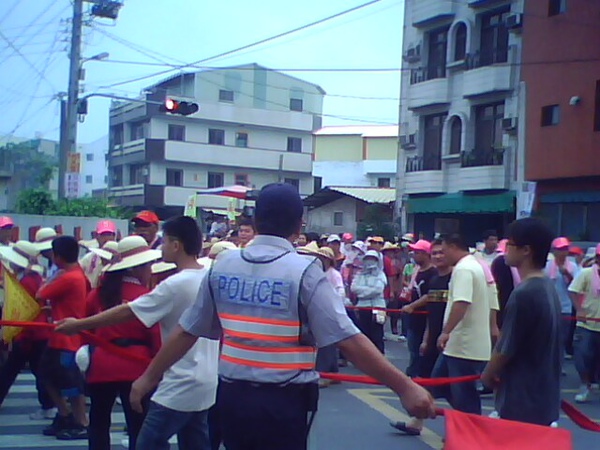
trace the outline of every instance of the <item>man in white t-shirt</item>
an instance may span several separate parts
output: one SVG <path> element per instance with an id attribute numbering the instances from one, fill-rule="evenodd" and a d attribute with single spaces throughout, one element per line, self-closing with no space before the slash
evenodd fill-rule
<path id="1" fill-rule="evenodd" d="M 210 450 L 207 419 L 209 408 L 215 403 L 219 352 L 219 341 L 200 338 L 181 360 L 167 371 L 151 399 L 151 403 L 137 441 L 137 447 L 146 450 L 161 450 L 171 448 L 168 439 L 177 434 L 179 450 Z M 84 319 L 67 319 L 59 324 L 57 331 L 68 334 L 123 322 L 136 317 L 149 328 L 159 322 L 163 341 L 168 338 L 177 325 L 182 314 L 195 300 L 202 280 L 208 271 L 196 261 L 202 242 L 201 233 L 195 221 L 189 217 L 182 216 L 168 221 L 163 225 L 164 238 L 162 249 L 164 262 L 174 262 L 180 271 L 163 281 L 151 292 L 131 302 L 110 309 L 100 314 Z"/>
<path id="2" fill-rule="evenodd" d="M 469 253 L 469 247 L 459 235 L 453 235 L 443 239 L 442 249 L 449 263 L 454 266 L 449 288 L 448 302 L 445 312 L 443 329 L 438 339 L 438 346 L 442 352 L 437 361 L 432 374 L 433 378 L 480 375 L 491 355 L 492 344 L 491 339 L 491 322 L 495 316 L 492 311 L 498 309 L 497 298 L 492 287 L 492 280 L 488 280 L 481 261 Z M 445 397 L 454 409 L 473 414 L 481 414 L 481 404 L 476 382 L 470 382 L 453 384 L 443 389 L 436 390 L 436 396 Z"/>

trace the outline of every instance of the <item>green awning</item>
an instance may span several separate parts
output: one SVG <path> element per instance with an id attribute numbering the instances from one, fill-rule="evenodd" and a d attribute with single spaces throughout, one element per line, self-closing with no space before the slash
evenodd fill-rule
<path id="1" fill-rule="evenodd" d="M 562 192 L 546 194 L 541 196 L 540 201 L 543 203 L 593 203 L 600 202 L 600 192 L 594 191 L 585 191 L 581 192 Z"/>
<path id="2" fill-rule="evenodd" d="M 483 213 L 491 213 L 514 212 L 515 208 L 515 191 L 508 191 L 503 193 L 482 195 L 478 195 L 459 193 L 453 193 L 432 197 L 409 197 L 407 204 L 407 209 L 409 214 L 424 213 L 462 213 L 466 214 Z"/>

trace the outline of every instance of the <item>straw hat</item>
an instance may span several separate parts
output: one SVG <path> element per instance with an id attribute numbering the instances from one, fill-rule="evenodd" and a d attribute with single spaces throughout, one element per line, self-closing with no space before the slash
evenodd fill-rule
<path id="1" fill-rule="evenodd" d="M 212 246 L 218 242 L 219 242 L 219 239 L 214 237 L 209 241 L 205 242 L 204 242 L 202 246 L 203 250 L 211 248 Z"/>
<path id="2" fill-rule="evenodd" d="M 317 256 L 325 257 L 326 258 L 333 262 L 335 262 L 335 255 L 332 249 L 328 247 L 322 247 L 318 249 L 318 251 L 314 254 Z"/>
<path id="3" fill-rule="evenodd" d="M 97 240 L 96 239 L 93 239 L 89 240 L 80 240 L 78 243 L 80 246 L 88 250 L 97 249 L 99 248 L 99 244 Z"/>
<path id="4" fill-rule="evenodd" d="M 110 265 L 106 266 L 105 271 L 109 272 L 127 269 L 142 265 L 159 259 L 160 259 L 163 253 L 159 250 L 154 250 L 150 248 L 144 238 L 140 236 L 128 236 L 120 241 L 118 244 L 118 252 L 114 260 Z"/>
<path id="5" fill-rule="evenodd" d="M 318 253 L 320 249 L 318 245 L 315 241 L 313 241 L 306 245 L 307 246 L 299 247 L 295 250 L 301 254 L 316 254 Z"/>
<path id="6" fill-rule="evenodd" d="M 214 258 L 219 254 L 226 250 L 234 250 L 238 248 L 232 242 L 226 241 L 220 241 L 211 246 L 208 256 Z"/>
<path id="7" fill-rule="evenodd" d="M 173 263 L 163 262 L 165 261 L 159 261 L 161 262 L 154 263 L 151 268 L 152 272 L 153 275 L 162 273 L 177 269 L 177 265 Z"/>
<path id="8" fill-rule="evenodd" d="M 43 268 L 37 264 L 37 258 L 39 254 L 39 251 L 35 244 L 25 240 L 21 240 L 16 242 L 13 246 L 7 247 L 0 247 L 0 258 L 8 262 L 25 269 L 30 269 L 39 272 L 43 272 Z"/>
<path id="9" fill-rule="evenodd" d="M 44 251 L 50 250 L 52 247 L 52 242 L 55 237 L 57 237 L 57 232 L 53 228 L 45 227 L 38 230 L 35 235 L 35 241 L 34 245 L 35 245 L 39 252 Z"/>
<path id="10" fill-rule="evenodd" d="M 382 251 L 393 250 L 400 248 L 395 244 L 390 243 L 392 242 L 386 241 L 382 249 Z"/>
<path id="11" fill-rule="evenodd" d="M 106 261 L 111 261 L 115 254 L 118 254 L 118 243 L 115 241 L 107 241 L 101 249 L 95 248 L 91 248 L 89 252 L 96 254 Z"/>

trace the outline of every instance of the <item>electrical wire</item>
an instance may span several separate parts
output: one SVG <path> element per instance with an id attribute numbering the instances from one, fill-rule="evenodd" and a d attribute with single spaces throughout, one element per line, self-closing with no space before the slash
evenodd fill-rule
<path id="1" fill-rule="evenodd" d="M 335 14 L 284 32 L 269 37 L 222 53 L 187 64 L 177 68 L 182 69 L 199 64 L 228 55 L 236 53 L 246 49 L 260 45 L 303 30 L 329 21 L 353 12 L 370 6 L 380 2 L 382 0 L 372 0 L 368 2 L 340 12 Z M 131 83 L 158 76 L 168 74 L 175 69 L 166 70 L 107 85 L 102 87 L 105 89 Z"/>
<path id="2" fill-rule="evenodd" d="M 1 24 L 12 14 L 19 4 L 20 2 L 20 0 L 15 0 L 13 4 L 8 10 L 5 15 L 0 18 L 0 24 Z"/>

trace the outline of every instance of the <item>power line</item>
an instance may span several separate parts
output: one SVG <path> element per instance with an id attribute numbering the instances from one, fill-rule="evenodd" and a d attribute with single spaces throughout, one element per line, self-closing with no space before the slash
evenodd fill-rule
<path id="1" fill-rule="evenodd" d="M 1 18 L 0 19 L 0 24 L 10 16 L 14 11 L 19 4 L 20 2 L 20 0 L 15 0 L 13 5 L 9 8 L 5 15 Z"/>
<path id="2" fill-rule="evenodd" d="M 279 34 L 239 47 L 235 49 L 231 50 L 181 66 L 178 69 L 186 68 L 228 55 L 239 52 L 243 50 L 263 44 L 297 32 L 326 22 L 353 12 L 380 2 L 382 0 L 371 0 L 371 1 L 318 20 Z M 104 86 L 103 88 L 109 88 L 131 83 L 166 74 L 171 72 L 175 69 L 166 70 L 128 80 L 123 81 Z"/>

